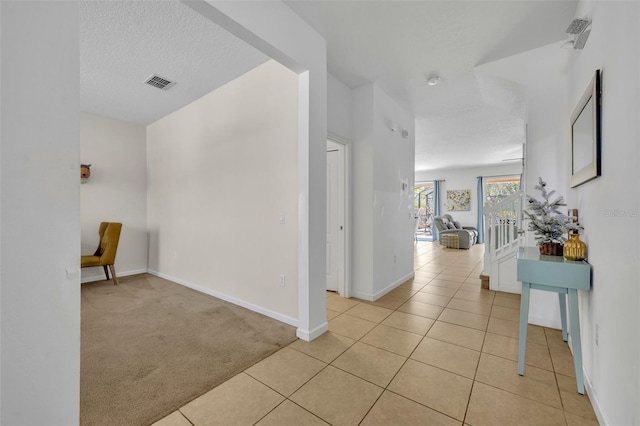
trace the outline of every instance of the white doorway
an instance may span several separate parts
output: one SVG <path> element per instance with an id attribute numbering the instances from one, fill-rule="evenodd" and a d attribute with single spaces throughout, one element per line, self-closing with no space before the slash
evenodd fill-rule
<path id="1" fill-rule="evenodd" d="M 415 234 L 415 241 L 433 241 L 434 212 L 435 210 L 435 185 L 433 181 L 428 181 L 424 182 L 416 182 L 414 189 L 414 213 L 416 221 Z"/>
<path id="2" fill-rule="evenodd" d="M 331 140 L 327 140 L 327 220 L 326 253 L 326 288 L 330 291 L 335 291 L 344 297 L 349 297 L 348 285 L 347 256 L 348 239 L 347 214 L 348 205 L 347 182 L 347 145 Z"/>

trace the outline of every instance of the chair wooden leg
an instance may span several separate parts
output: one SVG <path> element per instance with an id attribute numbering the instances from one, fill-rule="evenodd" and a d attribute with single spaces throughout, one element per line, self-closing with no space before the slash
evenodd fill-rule
<path id="1" fill-rule="evenodd" d="M 105 264 L 103 267 L 105 273 L 106 279 L 107 280 L 109 280 L 110 279 L 108 271 L 108 268 Z"/>
<path id="2" fill-rule="evenodd" d="M 114 265 L 109 265 L 109 268 L 111 272 L 112 278 L 114 285 L 116 285 L 118 284 Z"/>

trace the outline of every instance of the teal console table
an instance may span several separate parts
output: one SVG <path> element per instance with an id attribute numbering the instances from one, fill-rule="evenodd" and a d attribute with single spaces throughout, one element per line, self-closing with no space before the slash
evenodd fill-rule
<path id="1" fill-rule="evenodd" d="M 577 290 L 589 291 L 591 287 L 591 266 L 585 261 L 570 261 L 558 256 L 552 256 L 540 255 L 538 247 L 520 247 L 517 256 L 517 278 L 522 284 L 520 316 L 518 375 L 524 375 L 524 366 L 530 295 L 530 290 L 534 289 L 554 292 L 558 293 L 559 297 L 563 340 L 568 341 L 566 310 L 566 295 L 568 295 L 569 305 L 569 314 L 571 326 L 571 341 L 578 392 L 584 395 L 584 386 Z"/>

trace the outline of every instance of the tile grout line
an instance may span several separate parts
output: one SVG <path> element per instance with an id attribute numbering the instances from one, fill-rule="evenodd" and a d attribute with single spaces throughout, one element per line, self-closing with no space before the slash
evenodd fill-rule
<path id="1" fill-rule="evenodd" d="M 328 367 L 331 364 L 327 364 L 316 373 L 298 387 L 288 396 L 284 395 L 278 391 L 262 381 L 246 372 L 246 370 L 242 372 L 244 372 L 252 378 L 273 391 L 285 399 L 282 401 L 258 420 L 254 424 L 254 425 L 258 423 L 267 416 L 274 411 L 277 407 L 281 406 L 284 402 L 289 401 L 294 404 L 308 412 L 321 420 L 326 423 L 326 421 L 310 411 L 295 402 L 289 398 L 296 393 L 300 389 Z M 310 355 L 304 354 L 308 356 Z"/>
<path id="2" fill-rule="evenodd" d="M 480 347 L 480 355 L 478 358 L 478 362 L 474 372 L 474 376 L 472 380 L 472 384 L 467 403 L 463 420 L 463 424 L 465 424 L 470 406 L 471 399 L 476 382 L 476 379 L 481 360 L 486 339 L 488 331 L 485 329 L 483 336 L 483 341 Z M 491 303 L 492 308 L 493 310 L 493 303 Z M 487 323 L 487 330 L 488 328 L 488 321 Z M 494 299 L 495 301 L 495 296 Z"/>
<path id="3" fill-rule="evenodd" d="M 480 362 L 479 358 L 475 371 L 471 389 L 467 403 L 463 420 L 463 424 L 465 424 L 470 404 L 471 398 L 476 381 L 477 373 L 479 368 Z M 528 398 L 496 387 L 488 384 L 484 384 L 493 388 L 510 393 L 519 397 L 523 398 L 548 406 L 557 410 L 557 407 L 552 406 L 533 399 Z M 488 331 L 488 321 L 487 325 L 484 331 L 483 342 L 481 348 L 480 355 L 484 354 L 484 346 L 486 339 Z M 568 421 L 567 419 L 566 412 L 564 409 L 564 402 L 560 396 L 562 408 L 563 406 L 562 413 L 566 425 Z M 560 395 L 559 383 L 558 385 L 557 374 L 555 371 L 555 367 L 552 360 L 552 365 L 554 377 Z M 495 304 L 495 294 L 491 304 L 491 308 L 489 318 L 492 318 L 491 313 L 493 313 L 493 306 L 500 306 Z M 550 360 L 551 358 L 550 349 L 548 345 L 548 340 L 545 332 L 545 342 L 547 342 L 547 350 L 549 353 Z M 459 325 L 458 323 L 454 325 Z M 504 337 L 509 337 L 508 335 Z M 423 337 L 427 337 L 426 335 Z"/>
<path id="4" fill-rule="evenodd" d="M 390 385 L 410 359 L 421 364 L 427 365 L 433 368 L 468 379 L 467 377 L 458 374 L 426 363 L 423 363 L 417 360 L 410 358 L 427 336 L 428 333 L 441 315 L 444 311 L 444 307 L 436 306 L 443 310 L 438 314 L 438 318 L 434 319 L 430 318 L 426 318 L 434 321 L 432 323 L 429 327 L 418 343 L 413 349 L 410 354 L 406 357 L 404 361 L 400 367 L 386 385 L 383 389 L 383 391 L 369 408 L 363 417 L 360 421 L 359 424 L 363 421 L 375 405 L 385 391 L 391 392 L 401 397 L 412 401 L 422 406 L 446 416 L 457 421 L 459 420 L 456 419 L 431 407 L 429 407 L 417 401 L 412 400 L 412 399 L 402 395 L 400 395 L 388 389 L 389 384 Z M 376 324 L 379 325 L 383 325 L 382 322 L 391 315 L 395 312 L 401 312 L 410 315 L 415 315 L 397 310 L 404 305 L 404 303 L 397 308 L 393 310 L 393 312 Z M 347 371 L 342 370 L 338 367 L 334 366 L 332 367 L 337 368 L 344 372 L 374 385 L 379 386 L 378 385 Z M 365 345 L 366 343 L 360 341 L 367 335 L 373 331 L 377 326 L 355 341 L 354 344 L 360 342 Z M 385 349 L 372 346 L 378 349 L 397 355 L 399 355 Z M 405 303 L 410 300 L 415 294 L 408 299 L 406 299 Z M 461 282 L 456 291 L 463 285 Z M 334 362 L 338 357 L 337 357 L 331 362 Z M 465 417 L 466 415 L 466 408 L 465 410 Z M 468 407 L 468 401 L 467 403 L 467 409 Z M 452 299 L 453 297 L 449 298 Z M 435 306 L 437 305 L 430 305 Z M 484 344 L 484 337 L 483 342 Z M 473 386 L 473 379 L 472 384 Z M 485 333 L 486 336 L 486 330 Z M 477 365 L 476 368 L 477 371 Z"/>
<path id="5" fill-rule="evenodd" d="M 193 426 L 195 426 L 195 424 L 186 416 L 187 415 L 180 410 L 187 404 L 184 405 L 176 410 L 177 411 L 179 412 L 181 416 L 185 419 Z M 165 418 L 167 417 L 169 416 L 165 416 Z M 161 418 L 160 420 L 162 420 Z"/>
<path id="6" fill-rule="evenodd" d="M 398 394 L 388 389 L 388 388 L 397 376 L 402 369 L 407 363 L 411 359 L 414 361 L 420 362 L 412 359 L 411 357 L 418 347 L 426 337 L 427 334 L 437 320 L 435 318 L 432 324 L 430 325 L 425 334 L 421 337 L 420 341 L 416 345 L 411 352 L 405 359 L 403 363 L 393 375 L 389 381 L 383 389 L 383 390 L 376 400 L 369 408 L 363 417 L 358 424 L 360 425 L 364 420 L 385 392 L 390 392 L 400 397 L 414 402 L 426 408 L 439 413 L 457 421 L 457 420 L 450 416 L 431 407 L 425 405 L 406 396 Z M 389 316 L 396 312 L 406 313 L 398 310 L 401 307 L 397 307 Z M 358 342 L 373 330 L 373 329 L 366 334 L 356 342 Z M 355 375 L 354 376 L 371 383 L 367 380 Z M 382 322 L 384 319 L 377 325 L 383 325 Z M 385 349 L 375 347 L 381 350 L 385 350 Z M 431 367 L 437 368 L 439 367 L 432 366 Z M 386 351 L 392 353 L 394 352 Z M 362 342 L 363 344 L 367 343 Z M 389 317 L 387 316 L 385 319 Z"/>
<path id="7" fill-rule="evenodd" d="M 479 367 L 479 363 L 476 369 L 476 375 L 474 376 L 473 385 L 477 382 L 482 384 L 493 388 L 530 401 L 549 407 L 553 409 L 562 411 L 565 420 L 565 424 L 567 423 L 566 414 L 567 412 L 564 408 L 564 402 L 561 396 L 561 392 L 558 381 L 557 377 L 558 373 L 555 371 L 555 367 L 553 363 L 551 355 L 546 332 L 545 332 L 544 336 L 545 336 L 546 347 L 551 361 L 553 370 L 548 370 L 528 364 L 531 367 L 540 369 L 548 372 L 553 373 L 556 386 L 560 402 L 562 408 L 560 409 L 557 407 L 535 399 L 528 396 L 521 395 L 485 382 L 476 379 L 477 375 L 477 371 Z M 513 362 L 513 360 L 488 353 L 483 351 L 480 353 L 485 353 L 492 356 L 499 358 L 506 359 Z M 494 305 L 492 303 L 492 311 Z M 488 331 L 485 334 L 485 341 L 486 339 L 486 334 Z M 483 350 L 484 348 L 484 341 L 483 343 Z M 466 419 L 466 413 L 465 415 L 465 421 Z"/>
<path id="8" fill-rule="evenodd" d="M 447 281 L 458 284 L 452 297 L 436 295 L 442 297 L 448 297 L 447 306 L 444 307 L 414 300 L 412 301 L 440 308 L 442 308 L 436 319 L 398 310 L 409 301 L 427 285 L 436 278 L 432 279 L 421 287 L 408 298 L 400 297 L 395 297 L 403 300 L 402 304 L 395 308 L 391 308 L 377 305 L 356 299 L 356 304 L 339 313 L 332 320 L 346 314 L 350 317 L 357 318 L 374 324 L 375 326 L 356 339 L 339 333 L 333 332 L 340 336 L 343 336 L 353 341 L 328 363 L 314 356 L 290 346 L 297 340 L 284 347 L 289 347 L 297 352 L 319 361 L 325 364 L 322 368 L 294 390 L 289 397 L 282 394 L 266 384 L 246 372 L 250 367 L 242 371 L 250 377 L 282 396 L 285 399 L 278 404 L 261 418 L 258 422 L 266 417 L 288 400 L 298 407 L 306 411 L 322 421 L 328 423 L 326 420 L 294 402 L 289 398 L 330 366 L 349 375 L 382 389 L 382 391 L 368 409 L 358 424 L 361 424 L 381 398 L 385 392 L 389 392 L 400 397 L 408 400 L 428 409 L 443 415 L 458 422 L 460 420 L 440 411 L 405 396 L 389 390 L 388 387 L 390 386 L 407 363 L 409 359 L 436 369 L 468 379 L 468 377 L 459 374 L 428 363 L 424 363 L 411 357 L 425 340 L 428 337 L 432 339 L 479 352 L 480 356 L 476 365 L 473 378 L 471 380 L 471 388 L 467 402 L 462 422 L 466 422 L 467 417 L 469 410 L 471 398 L 476 382 L 510 394 L 520 398 L 546 406 L 562 412 L 565 424 L 568 424 L 567 413 L 564 409 L 565 404 L 561 396 L 561 391 L 558 379 L 558 374 L 566 376 L 557 372 L 549 344 L 549 337 L 547 333 L 544 333 L 547 351 L 551 362 L 552 370 L 541 369 L 553 373 L 557 391 L 560 395 L 561 409 L 526 396 L 523 396 L 501 388 L 476 380 L 480 364 L 480 359 L 484 353 L 499 358 L 511 361 L 513 360 L 505 357 L 484 352 L 484 347 L 486 342 L 490 319 L 495 318 L 500 319 L 505 321 L 516 322 L 492 316 L 495 306 L 502 306 L 495 304 L 497 294 L 494 291 L 489 316 L 454 308 L 449 308 L 448 305 L 455 299 L 478 304 L 483 304 L 483 302 L 465 299 L 456 298 L 455 295 L 465 285 L 478 285 L 475 283 L 467 283 L 466 279 L 470 277 L 471 273 L 465 278 L 465 282 Z M 342 369 L 332 364 L 353 347 L 357 343 L 361 343 L 368 346 L 405 358 L 401 365 L 385 386 L 381 386 L 348 371 Z M 402 355 L 377 346 L 366 343 L 363 340 L 381 325 L 421 337 L 418 342 L 407 356 Z M 449 342 L 428 336 L 436 322 L 454 325 L 476 331 L 483 331 L 483 341 L 479 351 Z M 419 317 L 432 321 L 423 335 L 417 334 L 403 329 L 382 323 L 396 312 Z M 443 314 L 445 309 L 449 309 L 481 316 L 488 317 L 489 319 L 484 329 L 482 330 L 464 325 L 449 322 L 439 319 Z M 374 321 L 348 314 L 346 313 L 360 305 L 366 305 L 391 310 L 391 312 L 379 321 Z M 418 270 L 430 263 L 435 259 L 432 259 L 421 266 L 414 265 L 414 269 Z M 491 332 L 491 334 L 511 339 L 515 339 L 511 336 Z M 178 409 L 179 413 L 193 426 L 193 423 Z M 444 274 L 446 275 L 446 268 L 435 275 Z M 435 257 L 437 259 L 448 253 L 445 253 Z M 584 418 L 582 415 L 574 414 L 579 417 Z M 504 306 L 504 308 L 513 309 L 508 306 Z M 435 251 L 435 249 L 428 251 L 430 252 Z M 443 265 L 449 262 L 442 262 Z M 441 287 L 444 288 L 452 288 L 450 287 Z M 428 294 L 432 293 L 422 292 Z M 536 368 L 540 367 L 531 366 Z"/>

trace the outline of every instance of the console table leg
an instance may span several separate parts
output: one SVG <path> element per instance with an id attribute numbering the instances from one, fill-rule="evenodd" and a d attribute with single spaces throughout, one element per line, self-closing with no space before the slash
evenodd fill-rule
<path id="1" fill-rule="evenodd" d="M 569 309 L 571 329 L 571 334 L 574 363 L 577 385 L 578 391 L 580 394 L 584 394 L 584 384 L 582 366 L 582 361 L 581 342 L 577 291 L 576 289 L 569 289 Z"/>
<path id="2" fill-rule="evenodd" d="M 524 375 L 524 367 L 526 343 L 528 322 L 529 303 L 530 295 L 530 284 L 522 282 L 521 304 L 520 311 L 520 320 L 519 343 L 518 370 L 519 375 Z"/>
<path id="3" fill-rule="evenodd" d="M 563 341 L 567 342 L 568 338 L 567 326 L 566 305 L 566 298 L 564 293 L 559 293 L 558 292 L 561 317 L 562 335 Z"/>

